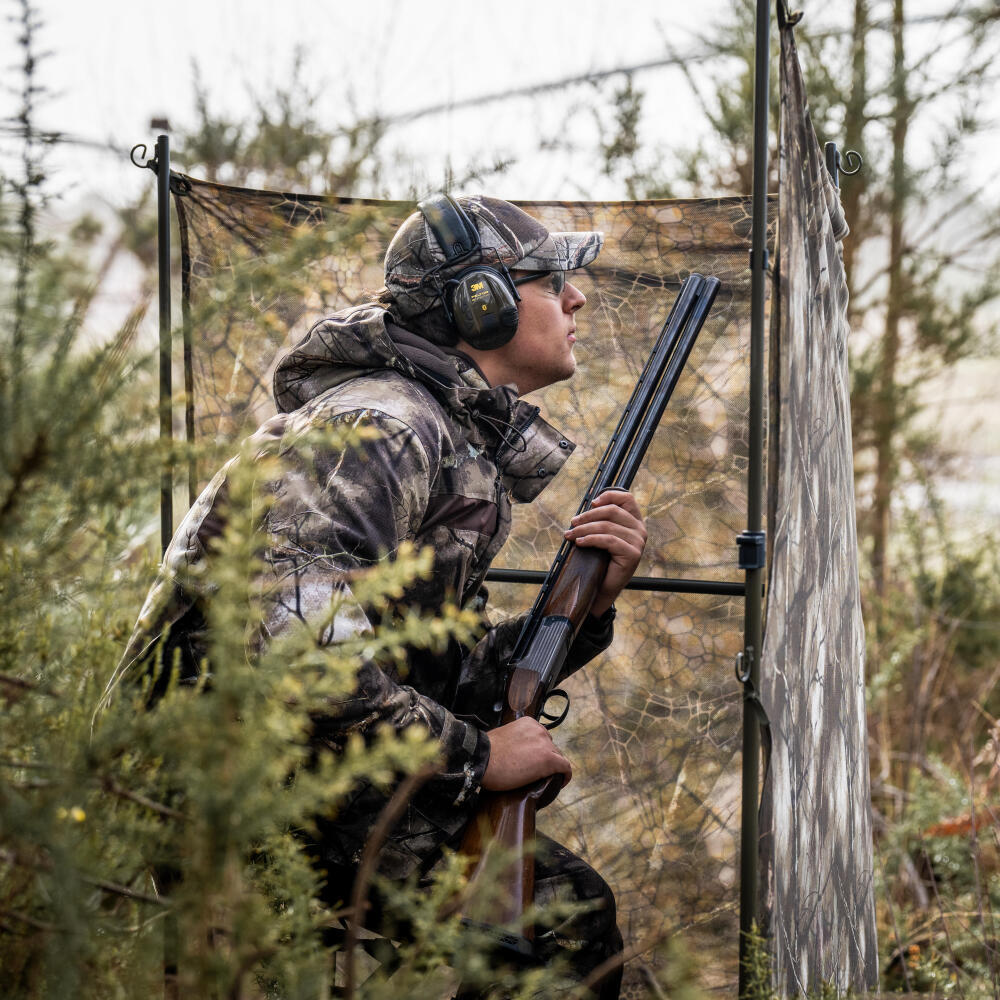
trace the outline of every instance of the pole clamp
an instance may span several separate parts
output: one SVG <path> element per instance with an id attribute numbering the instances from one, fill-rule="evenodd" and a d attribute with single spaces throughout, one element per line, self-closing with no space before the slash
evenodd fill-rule
<path id="1" fill-rule="evenodd" d="M 738 565 L 741 570 L 751 570 L 763 568 L 766 562 L 766 533 L 762 531 L 743 531 L 736 539 L 738 547 L 739 557 Z"/>
<path id="2" fill-rule="evenodd" d="M 737 653 L 736 658 L 735 671 L 736 677 L 743 689 L 743 698 L 745 706 L 755 715 L 759 724 L 764 731 L 769 731 L 770 722 L 765 709 L 752 679 L 755 656 L 753 646 L 748 646 L 745 650 Z"/>

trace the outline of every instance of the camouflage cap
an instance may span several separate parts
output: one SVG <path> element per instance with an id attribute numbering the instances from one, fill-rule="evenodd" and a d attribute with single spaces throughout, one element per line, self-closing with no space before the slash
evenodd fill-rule
<path id="1" fill-rule="evenodd" d="M 414 212 L 400 226 L 389 245 L 385 259 L 385 285 L 400 316 L 414 317 L 440 304 L 440 282 L 425 280 L 432 271 L 444 280 L 475 264 L 502 265 L 510 269 L 544 271 L 577 269 L 591 263 L 603 247 L 604 235 L 598 232 L 551 233 L 537 220 L 507 201 L 483 196 L 474 196 L 455 199 L 478 229 L 482 250 L 442 269 L 447 258 L 422 213 Z"/>

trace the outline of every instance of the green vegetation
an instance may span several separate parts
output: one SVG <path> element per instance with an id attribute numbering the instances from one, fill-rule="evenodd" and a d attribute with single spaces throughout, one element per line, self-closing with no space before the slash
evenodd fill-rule
<path id="1" fill-rule="evenodd" d="M 400 969 L 390 986 L 377 976 L 368 981 L 342 918 L 317 900 L 319 878 L 301 846 L 316 815 L 331 812 L 360 778 L 405 795 L 435 753 L 416 730 L 353 742 L 342 755 L 314 753 L 305 736 L 327 696 L 351 688 L 360 655 L 398 660 L 405 642 L 441 649 L 451 637 L 469 638 L 471 614 L 445 608 L 434 620 L 411 619 L 342 645 L 318 661 L 312 643 L 275 643 L 247 669 L 245 643 L 256 617 L 254 517 L 274 459 L 244 453 L 233 468 L 231 513 L 201 586 L 212 587 L 212 675 L 196 687 L 173 686 L 152 711 L 145 711 L 145 683 L 133 678 L 102 697 L 156 566 L 150 527 L 155 521 L 155 485 L 166 454 L 149 430 L 157 423 L 150 359 L 137 359 L 134 341 L 141 308 L 100 347 L 87 346 L 80 332 L 97 287 L 85 253 L 94 227 L 80 224 L 64 241 L 42 238 L 37 221 L 46 189 L 42 143 L 32 126 L 38 92 L 34 13 L 26 3 L 23 9 L 22 173 L 4 180 L 0 221 L 0 268 L 3 278 L 0 408 L 5 424 L 0 451 L 0 698 L 4 719 L 0 741 L 0 993 L 9 998 L 161 996 L 205 997 L 320 997 L 338 982 L 354 997 L 437 997 L 448 984 L 505 984 L 518 996 L 522 977 L 544 991 L 554 988 L 559 969 L 501 976 L 487 965 L 482 936 L 461 926 L 453 904 L 463 879 L 455 862 L 445 868 L 432 891 L 404 886 L 398 898 L 416 931 L 394 957 Z M 352 584 L 360 599 L 383 604 L 430 566 L 428 553 L 411 551 Z"/>

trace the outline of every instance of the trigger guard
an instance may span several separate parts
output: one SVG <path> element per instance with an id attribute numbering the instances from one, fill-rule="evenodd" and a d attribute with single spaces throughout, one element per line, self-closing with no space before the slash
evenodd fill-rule
<path id="1" fill-rule="evenodd" d="M 558 696 L 564 699 L 564 705 L 561 714 L 557 715 L 546 711 L 544 705 L 539 714 L 539 720 L 548 720 L 541 723 L 547 730 L 551 730 L 559 726 L 565 719 L 568 713 L 570 706 L 570 698 L 567 692 L 558 688 L 551 691 L 547 697 L 545 704 L 549 703 L 547 699 Z"/>

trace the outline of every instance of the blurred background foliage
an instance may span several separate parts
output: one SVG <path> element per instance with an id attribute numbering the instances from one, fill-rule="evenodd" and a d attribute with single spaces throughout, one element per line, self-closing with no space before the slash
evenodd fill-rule
<path id="1" fill-rule="evenodd" d="M 60 139 L 33 125 L 46 88 L 37 14 L 26 1 L 11 6 L 23 53 L 14 128 L 20 157 L 0 186 L 0 274 L 2 278 L 0 489 L 0 698 L 5 703 L 0 765 L 0 971 L 6 996 L 133 996 L 162 991 L 164 942 L 177 938 L 186 995 L 313 996 L 335 974 L 317 931 L 336 918 L 312 903 L 313 878 L 288 833 L 316 809 L 320 792 L 311 780 L 287 788 L 275 777 L 295 772 L 301 711 L 263 717 L 280 670 L 231 671 L 230 700 L 176 695 L 153 720 L 121 700 L 94 724 L 94 708 L 127 636 L 158 557 L 156 393 L 145 312 L 155 284 L 155 221 L 151 190 L 101 220 L 88 212 L 60 219 L 45 172 L 45 149 Z M 998 475 L 982 442 L 995 435 L 1000 207 L 986 201 L 976 181 L 975 156 L 996 125 L 989 118 L 1000 14 L 987 0 L 911 10 L 911 0 L 855 0 L 837 30 L 811 27 L 809 16 L 796 30 L 817 134 L 863 154 L 865 167 L 841 183 L 851 234 L 843 244 L 851 295 L 854 442 L 868 650 L 869 734 L 878 872 L 877 900 L 884 988 L 968 997 L 1000 996 L 996 922 L 1000 895 L 1000 602 L 995 521 L 965 503 L 968 484 Z M 388 122 L 361 118 L 348 127 L 326 127 L 297 63 L 292 76 L 243 120 L 227 120 L 195 75 L 197 118 L 172 136 L 180 167 L 200 176 L 257 187 L 410 198 L 436 187 L 486 188 L 510 166 L 500 151 L 399 189 Z M 599 137 L 589 155 L 626 198 L 745 193 L 749 190 L 752 3 L 734 0 L 728 17 L 701 38 L 708 52 L 729 57 L 691 83 L 714 134 L 690 148 L 681 139 L 667 159 L 649 155 L 643 139 L 644 89 L 632 74 L 593 85 L 590 102 Z M 353 760 L 326 763 L 330 782 L 415 769 L 422 755 L 388 740 Z M 407 954 L 406 996 L 434 996 L 442 984 L 427 975 L 455 944 L 438 925 Z M 106 327 L 92 308 L 122 257 L 140 265 L 122 322 Z M 644 980 L 649 996 L 697 992 L 700 971 L 677 954 Z M 234 528 L 222 565 L 246 569 L 246 537 Z M 980 406 L 940 407 L 940 395 L 979 394 Z M 186 874 L 165 907 L 160 883 L 180 866 Z"/>

